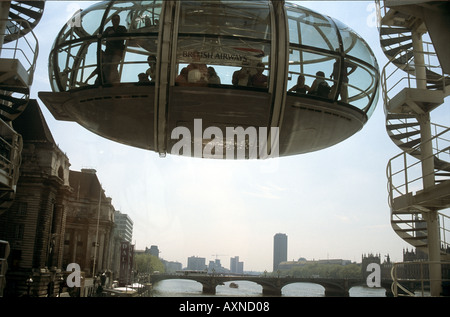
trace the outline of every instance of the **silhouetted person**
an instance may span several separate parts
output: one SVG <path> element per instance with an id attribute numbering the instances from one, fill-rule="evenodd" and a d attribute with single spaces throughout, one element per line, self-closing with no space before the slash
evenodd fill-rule
<path id="1" fill-rule="evenodd" d="M 138 83 L 150 83 L 150 81 L 147 74 L 145 73 L 139 73 L 138 76 Z"/>
<path id="2" fill-rule="evenodd" d="M 147 60 L 148 62 L 149 67 L 146 72 L 146 73 L 150 79 L 151 82 L 154 82 L 156 77 L 156 58 L 154 55 L 150 55 Z"/>
<path id="3" fill-rule="evenodd" d="M 187 66 L 187 70 L 188 76 L 187 74 L 187 79 L 189 83 L 207 83 L 208 81 L 208 72 L 206 64 L 202 64 L 192 63 Z"/>
<path id="4" fill-rule="evenodd" d="M 120 25 L 120 17 L 118 14 L 114 14 L 111 19 L 112 26 L 106 28 L 103 34 L 105 35 L 107 39 L 105 44 L 106 46 L 103 63 L 103 67 L 106 68 L 104 72 L 107 78 L 105 78 L 106 82 L 110 83 L 119 81 L 118 65 L 119 65 L 121 59 L 122 59 L 125 48 L 124 41 L 123 39 L 115 39 L 109 38 L 118 35 L 127 33 L 127 30 L 124 26 Z"/>
<path id="5" fill-rule="evenodd" d="M 184 67 L 180 72 L 180 74 L 176 77 L 175 82 L 180 85 L 186 84 L 187 82 L 188 71 L 187 67 Z"/>
<path id="6" fill-rule="evenodd" d="M 268 79 L 266 75 L 263 74 L 265 67 L 265 65 L 261 62 L 259 62 L 256 69 L 257 73 L 251 77 L 250 82 L 251 82 L 251 86 L 259 88 L 267 88 L 268 83 Z"/>
<path id="7" fill-rule="evenodd" d="M 232 84 L 235 86 L 242 86 L 246 87 L 249 86 L 250 78 L 250 72 L 248 68 L 246 67 L 242 67 L 241 69 L 234 72 L 233 75 L 232 80 Z"/>
<path id="8" fill-rule="evenodd" d="M 342 77 L 341 88 L 338 95 L 340 94 L 342 103 L 343 102 L 348 103 L 348 83 L 349 81 L 348 76 L 353 73 L 356 69 L 358 67 L 352 63 L 348 62 L 344 62 L 344 67 L 341 69 L 343 70 Z M 329 78 L 331 78 L 335 80 L 338 81 L 339 80 L 340 68 L 340 62 L 336 61 L 333 66 L 333 71 Z M 338 82 L 336 82 L 334 86 L 335 87 L 337 87 Z M 335 89 L 333 89 L 333 96 L 335 92 Z"/>
<path id="9" fill-rule="evenodd" d="M 297 79 L 297 84 L 292 87 L 292 88 L 287 91 L 292 92 L 293 92 L 306 94 L 307 92 L 310 88 L 309 86 L 305 85 L 305 78 L 303 75 L 299 75 Z"/>
<path id="10" fill-rule="evenodd" d="M 199 83 L 206 84 L 208 81 L 208 72 L 207 65 L 202 62 L 201 63 L 201 58 L 199 52 L 195 51 L 192 56 L 192 61 L 187 67 L 187 79 L 188 83 Z"/>
<path id="11" fill-rule="evenodd" d="M 210 66 L 209 68 L 208 66 L 208 83 L 211 84 L 215 84 L 220 85 L 221 83 L 220 77 L 217 74 L 214 68 Z"/>
<path id="12" fill-rule="evenodd" d="M 316 78 L 308 91 L 308 94 L 315 95 L 323 97 L 328 98 L 330 91 L 331 88 L 325 80 L 325 73 L 322 71 L 318 71 L 316 74 Z"/>

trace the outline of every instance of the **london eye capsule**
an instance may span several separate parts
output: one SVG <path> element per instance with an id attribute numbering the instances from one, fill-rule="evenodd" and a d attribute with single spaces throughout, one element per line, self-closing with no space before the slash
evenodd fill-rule
<path id="1" fill-rule="evenodd" d="M 176 1 L 151 0 L 147 1 L 107 1 L 98 3 L 76 14 L 60 31 L 50 53 L 49 72 L 52 92 L 40 92 L 39 96 L 56 119 L 76 122 L 87 129 L 107 139 L 156 152 L 201 157 L 228 158 L 257 158 L 294 155 L 320 150 L 341 142 L 360 130 L 373 113 L 378 97 L 379 71 L 373 52 L 361 37 L 341 22 L 303 7 L 282 1 L 259 0 L 245 1 Z"/>

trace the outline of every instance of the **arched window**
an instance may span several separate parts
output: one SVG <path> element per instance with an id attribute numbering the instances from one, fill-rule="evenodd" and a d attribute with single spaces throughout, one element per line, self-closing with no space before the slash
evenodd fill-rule
<path id="1" fill-rule="evenodd" d="M 62 179 L 63 181 L 64 179 L 64 171 L 61 165 L 58 169 L 58 177 Z"/>

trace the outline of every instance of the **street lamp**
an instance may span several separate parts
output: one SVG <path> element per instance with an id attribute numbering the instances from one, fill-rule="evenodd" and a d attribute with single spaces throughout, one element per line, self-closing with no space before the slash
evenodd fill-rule
<path id="1" fill-rule="evenodd" d="M 59 279 L 59 297 L 61 297 L 61 295 L 64 285 L 64 279 L 62 275 L 61 275 Z"/>
<path id="2" fill-rule="evenodd" d="M 27 292 L 28 297 L 30 297 L 30 290 L 33 283 L 33 280 L 31 276 L 28 276 L 30 277 L 26 280 Z"/>
<path id="3" fill-rule="evenodd" d="M 94 275 L 93 278 L 93 292 L 91 293 L 94 293 L 90 296 L 96 296 L 98 292 L 97 285 L 96 287 L 97 283 L 97 279 L 98 281 L 97 275 Z"/>

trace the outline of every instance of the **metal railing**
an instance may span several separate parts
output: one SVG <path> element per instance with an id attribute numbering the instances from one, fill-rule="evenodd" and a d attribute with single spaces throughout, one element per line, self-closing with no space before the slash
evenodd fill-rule
<path id="1" fill-rule="evenodd" d="M 381 76 L 382 93 L 385 111 L 391 100 L 401 89 L 408 88 L 417 88 L 416 84 L 418 80 L 428 80 L 439 87 L 442 87 L 443 94 L 446 94 L 447 85 L 450 85 L 450 81 L 446 76 L 441 66 L 437 60 L 437 55 L 431 48 L 434 46 L 429 42 L 423 42 L 427 50 L 419 51 L 408 50 L 413 54 L 420 53 L 425 55 L 429 63 L 421 64 L 414 63 L 414 59 L 405 62 L 403 69 L 394 65 L 394 61 L 401 55 L 407 51 L 400 51 L 390 59 L 388 63 L 383 68 Z M 415 74 L 415 69 L 420 67 L 423 67 L 440 77 L 434 78 L 418 79 Z M 433 64 L 432 60 L 435 60 L 437 64 Z M 396 68 L 392 70 L 393 66 Z"/>
<path id="2" fill-rule="evenodd" d="M 3 293 L 6 281 L 6 274 L 8 266 L 7 262 L 10 251 L 10 247 L 9 242 L 4 240 L 0 240 L 0 297 L 3 297 Z"/>
<path id="3" fill-rule="evenodd" d="M 428 140 L 423 141 L 414 147 L 408 152 L 403 152 L 395 156 L 389 160 L 386 173 L 387 173 L 389 193 L 389 203 L 391 204 L 395 197 L 406 195 L 424 189 L 422 180 L 427 177 L 432 175 L 435 176 L 435 172 L 432 174 L 423 175 L 421 164 L 424 160 L 438 158 L 440 160 L 450 164 L 450 128 L 442 126 L 437 124 L 433 124 L 435 129 L 442 129 L 441 131 Z M 421 146 L 428 142 L 432 142 L 433 146 L 433 152 L 430 156 L 425 157 L 420 160 L 410 155 L 411 152 L 420 151 Z M 442 181 L 449 181 L 450 178 L 444 179 L 439 180 Z"/>
<path id="4" fill-rule="evenodd" d="M 430 296 L 429 290 L 430 284 L 433 281 L 441 282 L 443 287 L 450 287 L 450 262 L 438 261 L 440 262 L 430 261 L 413 261 L 411 262 L 402 262 L 394 263 L 391 270 L 391 279 L 392 277 L 391 291 L 395 297 L 404 296 L 419 296 L 421 297 Z M 432 280 L 429 275 L 429 265 L 441 265 L 442 278 L 438 280 Z"/>
<path id="5" fill-rule="evenodd" d="M 0 37 L 4 37 L 8 36 L 11 40 L 0 48 L 0 58 L 4 59 L 6 58 L 19 60 L 22 65 L 25 69 L 28 75 L 28 85 L 32 85 L 39 49 L 38 40 L 28 21 L 21 19 L 0 19 L 0 22 L 6 22 L 6 27 L 3 34 L 0 34 Z M 12 24 L 14 29 L 29 29 L 30 31 L 24 36 L 19 32 L 15 32 L 9 27 L 7 22 L 16 22 Z M 20 28 L 16 27 L 20 25 Z"/>
<path id="6" fill-rule="evenodd" d="M 441 66 L 436 52 L 435 52 L 433 43 L 428 41 L 423 41 L 423 51 L 416 51 L 411 49 L 401 50 L 391 57 L 383 69 L 381 79 L 382 84 L 384 105 L 388 105 L 391 99 L 390 97 L 393 93 L 395 95 L 398 91 L 394 90 L 400 83 L 407 82 L 407 88 L 417 88 L 413 86 L 417 81 L 414 70 L 421 67 L 425 67 L 429 71 L 431 71 L 439 76 L 439 78 L 427 78 L 435 83 L 441 83 L 444 94 L 446 94 L 446 85 L 450 85 L 450 80 L 446 76 Z M 406 58 L 402 68 L 394 65 L 394 61 L 401 57 L 400 55 L 404 54 L 407 52 L 415 54 L 414 55 L 419 53 L 424 55 L 424 59 L 428 62 L 424 64 L 415 64 L 414 59 L 407 61 Z M 390 9 L 380 2 L 382 0 L 376 0 L 377 17 L 379 30 L 381 31 L 383 17 L 387 15 Z M 385 38 L 392 39 L 402 36 L 399 34 L 394 35 L 384 34 Z M 386 68 L 394 66 L 395 70 L 388 72 Z M 394 81 L 395 82 L 387 84 L 389 80 Z M 407 73 L 403 73 L 404 70 Z M 397 73 L 399 76 L 396 77 Z M 400 70 L 402 70 L 401 75 Z"/>
<path id="7" fill-rule="evenodd" d="M 410 238 L 415 238 L 420 241 L 420 238 L 422 238 L 422 242 L 426 241 L 427 237 L 427 230 L 426 225 L 420 225 L 421 222 L 425 224 L 426 220 L 418 214 L 413 215 L 407 214 L 395 214 L 391 213 L 391 221 L 395 222 L 399 222 L 401 224 L 397 224 L 398 230 L 401 230 L 405 232 L 414 232 L 414 237 L 412 234 L 408 234 Z M 438 212 L 439 224 L 440 239 L 440 244 L 441 254 L 450 254 L 450 243 L 448 240 L 450 236 L 450 217 L 442 213 Z"/>
<path id="8" fill-rule="evenodd" d="M 440 125 L 434 124 L 434 128 L 437 132 L 435 136 L 430 139 L 423 142 L 412 148 L 411 152 L 418 151 L 424 142 L 432 142 L 433 146 L 433 154 L 420 160 L 411 156 L 408 152 L 403 152 L 390 159 L 387 166 L 388 191 L 389 203 L 390 207 L 393 208 L 393 202 L 395 198 L 411 194 L 424 189 L 423 183 L 423 179 L 432 176 L 437 182 L 450 181 L 449 175 L 440 176 L 434 170 L 432 174 L 423 174 L 422 169 L 422 162 L 431 158 L 436 161 L 436 157 L 445 164 L 450 164 L 450 128 L 445 127 Z M 447 239 L 450 235 L 450 217 L 442 213 L 438 213 L 440 218 L 440 228 L 441 246 L 447 250 L 450 246 L 450 242 L 447 242 Z M 404 220 L 405 215 L 395 215 L 394 209 L 391 215 L 391 220 Z M 414 230 L 414 222 L 411 218 L 411 221 L 402 223 L 407 229 Z"/>
<path id="9" fill-rule="evenodd" d="M 0 120 L 0 172 L 4 174 L 8 180 L 9 184 L 1 184 L 5 185 L 11 189 L 13 189 L 17 183 L 19 175 L 19 168 L 21 164 L 21 153 L 23 145 L 21 135 L 16 132 L 6 123 L 2 120 Z"/>

